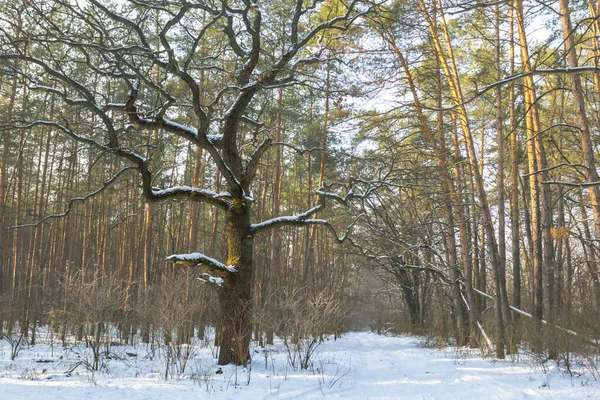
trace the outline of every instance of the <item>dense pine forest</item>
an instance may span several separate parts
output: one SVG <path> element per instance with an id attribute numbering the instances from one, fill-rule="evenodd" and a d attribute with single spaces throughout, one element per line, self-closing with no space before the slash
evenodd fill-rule
<path id="1" fill-rule="evenodd" d="M 93 349 L 93 369 L 99 369 L 110 345 L 137 342 L 166 347 L 173 363 L 186 357 L 184 345 L 214 329 L 219 364 L 245 364 L 251 356 L 250 343 L 261 346 L 283 337 L 301 368 L 308 369 L 312 349 L 326 336 L 367 330 L 425 335 L 439 345 L 469 346 L 500 358 L 526 350 L 547 359 L 568 359 L 571 353 L 592 359 L 600 346 L 600 182 L 595 158 L 600 157 L 600 3 L 592 1 L 366 0 L 44 0 L 0 0 L 0 336 L 9 342 L 16 358 L 20 345 L 34 344 L 40 330 L 51 331 L 57 342 L 81 342 Z"/>

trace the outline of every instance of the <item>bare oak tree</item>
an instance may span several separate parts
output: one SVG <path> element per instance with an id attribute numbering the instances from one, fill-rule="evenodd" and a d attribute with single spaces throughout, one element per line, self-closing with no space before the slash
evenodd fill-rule
<path id="1" fill-rule="evenodd" d="M 327 221 L 313 218 L 324 207 L 327 196 L 343 202 L 356 193 L 343 197 L 319 190 L 320 201 L 315 207 L 296 215 L 255 223 L 251 223 L 252 184 L 264 154 L 279 143 L 273 143 L 260 119 L 261 110 L 273 90 L 300 84 L 312 65 L 335 57 L 331 43 L 345 36 L 356 20 L 373 8 L 367 1 L 287 1 L 285 6 L 251 0 L 130 0 L 126 1 L 60 0 L 33 2 L 23 0 L 18 2 L 2 2 L 6 10 L 0 36 L 0 63 L 35 96 L 52 96 L 58 101 L 53 118 L 33 111 L 31 121 L 9 121 L 3 129 L 32 129 L 39 126 L 48 127 L 97 152 L 99 159 L 117 160 L 124 166 L 103 188 L 118 180 L 120 175 L 134 171 L 138 174 L 142 195 L 148 203 L 177 199 L 203 203 L 216 207 L 225 221 L 226 260 L 217 260 L 214 254 L 191 253 L 170 256 L 169 260 L 192 266 L 202 266 L 207 280 L 217 286 L 220 302 L 222 331 L 219 364 L 244 364 L 249 356 L 253 268 L 253 244 L 256 233 L 283 226 L 329 225 Z M 152 158 L 155 148 L 169 144 L 175 138 L 186 141 L 207 153 L 212 161 L 214 176 L 224 179 L 226 191 L 187 186 L 157 188 L 163 168 L 177 168 L 177 165 L 156 165 Z"/>

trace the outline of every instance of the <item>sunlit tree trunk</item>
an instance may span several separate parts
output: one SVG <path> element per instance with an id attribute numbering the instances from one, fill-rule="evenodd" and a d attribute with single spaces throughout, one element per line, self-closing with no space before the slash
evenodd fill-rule
<path id="1" fill-rule="evenodd" d="M 512 300 L 514 306 L 521 309 L 521 265 L 520 242 L 519 189 L 519 148 L 517 138 L 517 128 L 515 98 L 515 90 L 514 83 L 511 83 L 509 88 L 510 138 L 511 160 L 510 212 L 511 230 L 511 245 L 513 281 Z M 510 6 L 510 31 L 509 52 L 510 76 L 514 75 L 515 71 L 515 50 L 514 27 L 514 7 Z M 514 327 L 513 331 L 514 341 L 517 341 L 516 334 L 518 330 L 518 322 L 520 318 L 518 314 L 513 314 Z"/>
<path id="2" fill-rule="evenodd" d="M 444 191 L 444 215 L 446 226 L 445 242 L 448 249 L 448 262 L 450 266 L 450 275 L 453 280 L 452 290 L 453 298 L 453 306 L 455 310 L 457 344 L 464 345 L 468 339 L 476 343 L 474 326 L 476 322 L 473 313 L 473 307 L 472 294 L 468 294 L 469 304 L 471 315 L 467 315 L 467 309 L 462 300 L 462 293 L 459 282 L 460 276 L 458 265 L 458 256 L 455 232 L 455 220 L 458 224 L 461 235 L 461 240 L 465 240 L 466 224 L 463 213 L 463 203 L 460 196 L 457 192 L 451 177 L 446 154 L 444 132 L 445 132 L 443 114 L 439 110 L 437 114 L 437 136 L 431 129 L 422 109 L 420 98 L 408 63 L 400 50 L 390 36 L 383 32 L 385 38 L 392 47 L 396 56 L 400 62 L 407 78 L 412 95 L 416 114 L 428 142 L 434 151 L 437 165 L 442 176 L 442 183 Z M 437 105 L 440 110 L 442 101 L 441 82 L 441 77 L 438 70 L 436 97 Z M 468 276 L 470 269 L 470 258 L 468 254 L 463 254 L 463 262 L 469 263 L 465 268 Z M 471 277 L 467 281 L 467 293 L 472 292 Z M 462 246 L 463 251 L 469 246 Z"/>
<path id="3" fill-rule="evenodd" d="M 464 137 L 467 152 L 472 168 L 479 203 L 481 208 L 483 225 L 485 229 L 488 248 L 491 259 L 497 297 L 499 303 L 496 309 L 496 317 L 498 337 L 496 354 L 498 358 L 504 358 L 505 332 L 505 325 L 510 326 L 510 315 L 507 298 L 503 294 L 507 292 L 502 289 L 500 275 L 500 260 L 495 232 L 493 227 L 490 209 L 486 191 L 480 169 L 480 164 L 478 159 L 461 88 L 452 47 L 446 24 L 441 2 L 437 3 L 440 15 L 440 22 L 439 26 L 446 45 L 446 51 L 444 51 L 438 30 L 438 23 L 429 13 L 423 1 L 420 0 L 421 9 L 427 20 L 434 46 L 449 84 L 453 100 L 456 104 L 458 117 Z"/>
<path id="4" fill-rule="evenodd" d="M 600 182 L 600 177 L 597 170 L 594 152 L 594 147 L 591 136 L 585 102 L 585 98 L 581 79 L 579 73 L 571 74 L 572 82 L 571 89 L 573 97 L 575 112 L 580 130 L 579 134 L 584 163 L 586 170 L 588 182 Z M 559 6 L 563 31 L 564 43 L 567 65 L 571 68 L 577 68 L 578 64 L 575 43 L 574 32 L 572 26 L 568 0 L 559 0 Z M 600 186 L 596 185 L 592 185 L 588 189 L 594 224 L 594 231 L 596 239 L 600 238 Z M 596 292 L 596 311 L 600 311 L 600 296 Z M 600 270 L 592 271 L 596 276 L 595 280 L 598 280 Z"/>
<path id="5" fill-rule="evenodd" d="M 526 124 L 529 177 L 531 234 L 533 249 L 532 253 L 533 257 L 533 314 L 536 332 L 534 336 L 534 351 L 541 351 L 541 323 L 543 316 L 543 271 L 552 265 L 544 265 L 547 261 L 544 257 L 542 225 L 545 225 L 548 199 L 542 192 L 540 181 L 544 178 L 544 174 L 537 171 L 546 169 L 543 144 L 539 134 L 539 119 L 537 111 L 535 88 L 533 79 L 530 75 L 526 75 L 523 80 L 524 101 L 526 113 L 525 118 Z M 525 73 L 531 72 L 531 68 L 525 28 L 522 0 L 515 0 L 514 6 L 516 21 L 518 27 L 522 66 Z"/>

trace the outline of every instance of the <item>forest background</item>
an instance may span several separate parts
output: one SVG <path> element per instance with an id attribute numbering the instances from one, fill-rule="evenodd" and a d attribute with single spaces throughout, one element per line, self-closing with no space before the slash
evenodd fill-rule
<path id="1" fill-rule="evenodd" d="M 3 116 L 0 167 L 0 331 L 7 337 L 35 341 L 37 327 L 48 324 L 65 340 L 71 334 L 93 346 L 109 341 L 113 327 L 123 342 L 140 335 L 144 342 L 182 343 L 216 325 L 221 364 L 246 362 L 250 340 L 269 344 L 275 335 L 293 340 L 362 329 L 409 331 L 490 351 L 501 358 L 523 346 L 554 359 L 574 351 L 584 354 L 597 352 L 600 324 L 600 181 L 596 167 L 600 118 L 599 5 L 591 1 L 349 1 L 142 1 L 112 2 L 55 0 L 46 2 L 2 1 L 0 16 L 0 108 Z"/>

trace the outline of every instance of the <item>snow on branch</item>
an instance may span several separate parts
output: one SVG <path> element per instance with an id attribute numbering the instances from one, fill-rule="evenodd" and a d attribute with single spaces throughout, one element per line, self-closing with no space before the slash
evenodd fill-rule
<path id="1" fill-rule="evenodd" d="M 326 227 L 333 235 L 337 243 L 342 243 L 347 240 L 356 223 L 363 215 L 359 215 L 348 227 L 343 235 L 339 236 L 332 224 L 328 221 L 323 219 L 313 219 L 306 217 L 313 214 L 320 210 L 319 206 L 316 206 L 304 213 L 293 216 L 285 216 L 276 218 L 257 224 L 251 225 L 251 234 L 253 234 L 268 229 L 278 228 L 282 226 L 300 226 L 321 225 Z"/>
<path id="2" fill-rule="evenodd" d="M 124 110 L 128 115 L 130 122 L 133 124 L 147 128 L 147 129 L 160 128 L 184 138 L 203 148 L 205 144 L 199 138 L 197 130 L 193 128 L 162 117 L 153 119 L 143 117 L 138 114 L 135 104 L 137 100 L 141 83 L 139 79 L 132 82 L 130 96 L 124 106 Z"/>
<path id="3" fill-rule="evenodd" d="M 351 188 L 344 197 L 334 193 L 324 191 L 321 189 L 317 190 L 317 194 L 322 197 L 325 198 L 331 198 L 337 201 L 342 204 L 347 205 L 348 201 L 356 197 L 354 192 L 352 188 Z"/>
<path id="4" fill-rule="evenodd" d="M 294 216 L 283 216 L 275 218 L 256 224 L 251 224 L 251 233 L 253 234 L 259 232 L 263 230 L 276 228 L 287 225 L 296 226 L 301 226 L 310 224 L 312 222 L 312 224 L 316 224 L 316 221 L 321 221 L 323 220 L 309 220 L 310 217 L 316 213 L 324 208 L 323 204 L 319 204 L 303 213 L 298 214 Z"/>
<path id="5" fill-rule="evenodd" d="M 130 95 L 123 109 L 127 114 L 130 122 L 135 125 L 147 129 L 160 128 L 186 139 L 207 151 L 229 184 L 231 188 L 243 192 L 242 185 L 222 158 L 217 149 L 222 143 L 224 139 L 224 135 L 208 135 L 195 129 L 161 117 L 151 119 L 140 116 L 135 105 L 138 98 L 141 82 L 138 78 L 131 85 Z"/>
<path id="6" fill-rule="evenodd" d="M 585 188 L 595 186 L 600 186 L 600 181 L 584 182 L 579 183 L 575 182 L 553 181 L 544 181 L 540 182 L 543 184 L 554 185 L 561 185 L 569 187 L 580 188 Z"/>
<path id="7" fill-rule="evenodd" d="M 197 279 L 203 282 L 214 286 L 220 289 L 223 285 L 223 278 L 217 277 L 215 277 L 207 273 L 205 273 L 200 277 Z"/>
<path id="8" fill-rule="evenodd" d="M 53 121 L 43 120 L 35 120 L 35 121 L 22 125 L 9 123 L 0 125 L 0 130 L 21 129 L 28 129 L 33 128 L 37 126 L 43 126 L 55 128 L 60 130 L 66 134 L 70 137 L 82 143 L 84 143 L 105 151 L 112 151 L 108 146 L 104 145 L 93 139 L 82 136 L 76 133 L 67 127 L 59 123 Z"/>
<path id="9" fill-rule="evenodd" d="M 558 325 L 553 325 L 551 326 L 570 335 L 578 337 L 587 343 L 595 347 L 600 348 L 600 342 L 587 337 L 585 337 L 572 330 L 562 327 Z M 532 314 L 522 310 L 514 306 L 509 305 L 509 308 L 513 311 L 521 315 L 525 316 L 529 318 L 533 318 Z M 496 299 L 495 297 L 489 294 L 475 288 L 473 288 L 474 292 L 482 296 L 495 301 Z M 548 324 L 548 321 L 542 319 L 541 322 L 543 324 Z"/>
<path id="10" fill-rule="evenodd" d="M 319 198 L 318 204 L 305 212 L 297 214 L 293 216 L 284 216 L 278 217 L 256 224 L 251 224 L 251 234 L 255 234 L 264 230 L 277 228 L 285 226 L 325 225 L 331 232 L 335 234 L 336 240 L 341 243 L 346 240 L 348 234 L 355 224 L 363 215 L 360 215 L 353 221 L 345 235 L 341 237 L 338 237 L 334 229 L 327 220 L 317 219 L 311 219 L 316 213 L 326 208 L 326 199 L 330 198 L 346 206 L 354 198 L 364 199 L 381 186 L 379 185 L 369 185 L 366 191 L 363 193 L 355 191 L 353 186 L 355 182 L 364 183 L 368 183 L 363 181 L 352 179 L 348 185 L 346 194 L 343 196 L 327 191 L 335 185 L 340 186 L 345 186 L 337 183 L 327 185 L 323 183 L 320 189 L 316 192 Z"/>
<path id="11" fill-rule="evenodd" d="M 454 104 L 451 106 L 438 108 L 421 105 L 422 108 L 432 111 L 451 111 L 469 104 L 490 91 L 498 87 L 501 87 L 529 76 L 542 76 L 583 74 L 586 73 L 600 73 L 600 67 L 594 66 L 580 66 L 578 67 L 566 67 L 562 68 L 540 69 L 519 73 L 511 76 L 506 77 L 482 88 L 475 91 L 470 99 L 466 99 L 463 103 Z"/>
<path id="12" fill-rule="evenodd" d="M 170 256 L 165 260 L 191 267 L 207 266 L 209 270 L 217 270 L 224 277 L 231 273 L 238 273 L 237 269 L 233 266 L 229 266 L 211 257 L 205 255 L 201 253 L 195 252 L 196 253 L 182 254 L 175 254 Z"/>
<path id="13" fill-rule="evenodd" d="M 310 153 L 314 151 L 322 151 L 322 148 L 320 147 L 304 148 L 300 148 L 286 142 L 274 142 L 271 144 L 290 148 L 300 155 L 304 155 L 306 152 Z"/>
<path id="14" fill-rule="evenodd" d="M 561 163 L 544 169 L 540 169 L 526 174 L 522 174 L 522 178 L 526 178 L 530 176 L 539 174 L 543 172 L 547 172 L 563 167 L 568 167 L 576 169 L 577 168 L 588 169 L 587 165 L 581 164 L 565 163 Z M 581 173 L 582 176 L 585 176 L 585 174 Z"/>
<path id="15" fill-rule="evenodd" d="M 331 225 L 329 221 L 325 220 L 317 219 L 310 219 L 305 221 L 305 225 L 322 225 L 326 227 L 333 235 L 337 243 L 342 243 L 348 240 L 352 242 L 349 238 L 349 236 L 351 233 L 358 220 L 364 216 L 363 213 L 355 218 L 353 222 L 349 225 L 345 232 L 343 236 L 339 236 L 333 225 Z"/>
<path id="16" fill-rule="evenodd" d="M 327 185 L 324 182 L 317 192 L 323 205 L 327 198 L 333 199 L 342 204 L 347 206 L 350 201 L 354 199 L 366 199 L 374 192 L 384 186 L 384 182 L 369 182 L 354 178 L 351 178 L 347 188 L 347 193 L 343 196 L 337 194 L 329 191 L 333 186 L 345 186 L 337 182 Z M 354 183 L 361 183 L 367 185 L 367 189 L 362 193 L 354 190 Z"/>
<path id="17" fill-rule="evenodd" d="M 398 259 L 398 257 L 392 256 L 382 256 L 374 254 L 373 252 L 358 245 L 353 242 L 350 242 L 356 247 L 363 251 L 363 255 L 368 259 L 372 260 L 384 267 L 386 271 L 396 276 L 398 269 L 406 269 L 430 272 L 437 276 L 439 278 L 446 284 L 450 285 L 454 282 L 447 276 L 446 270 L 442 270 L 432 263 L 426 263 L 420 256 L 419 259 L 423 264 L 412 264 L 403 262 Z M 417 257 L 419 256 L 411 251 L 406 251 L 409 253 L 414 253 Z"/>
<path id="18" fill-rule="evenodd" d="M 152 196 L 150 200 L 155 201 L 160 201 L 168 199 L 186 199 L 193 201 L 207 203 L 211 204 L 226 210 L 230 204 L 226 201 L 231 199 L 231 195 L 227 192 L 223 193 L 217 193 L 206 189 L 194 188 L 187 186 L 177 186 L 172 188 L 162 189 L 152 189 Z"/>

